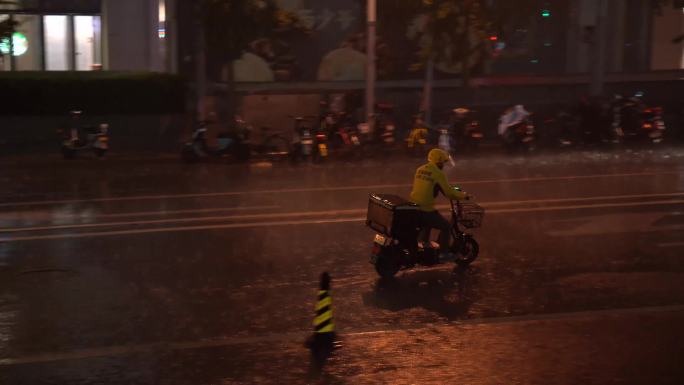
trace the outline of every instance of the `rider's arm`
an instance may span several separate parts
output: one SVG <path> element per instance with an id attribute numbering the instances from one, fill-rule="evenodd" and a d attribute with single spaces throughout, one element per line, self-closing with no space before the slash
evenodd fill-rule
<path id="1" fill-rule="evenodd" d="M 454 200 L 462 200 L 466 199 L 467 195 L 466 193 L 456 189 L 451 186 L 448 182 L 446 176 L 442 171 L 437 175 L 436 182 L 440 187 L 444 195 L 448 198 Z"/>

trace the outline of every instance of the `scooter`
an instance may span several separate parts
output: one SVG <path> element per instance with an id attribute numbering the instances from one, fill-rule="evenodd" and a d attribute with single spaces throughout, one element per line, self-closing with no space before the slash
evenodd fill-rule
<path id="1" fill-rule="evenodd" d="M 503 135 L 504 146 L 508 149 L 509 152 L 513 152 L 517 150 L 521 150 L 528 153 L 533 152 L 536 148 L 536 129 L 530 117 L 528 116 L 516 123 L 509 125 L 506 129 Z"/>
<path id="2" fill-rule="evenodd" d="M 407 151 L 409 155 L 418 156 L 423 156 L 427 152 L 428 146 L 429 129 L 423 120 L 421 115 L 416 115 L 414 118 L 414 123 L 406 140 L 407 146 Z"/>
<path id="3" fill-rule="evenodd" d="M 359 125 L 355 125 L 349 115 L 345 112 L 339 112 L 337 118 L 332 139 L 336 149 L 341 156 L 347 158 L 360 158 L 358 154 L 361 154 L 363 149 L 359 129 Z M 362 125 L 361 129 L 365 129 Z"/>
<path id="4" fill-rule="evenodd" d="M 106 123 L 102 123 L 97 127 L 89 126 L 81 128 L 77 125 L 82 111 L 72 111 L 71 114 L 73 122 L 68 136 L 62 142 L 61 149 L 64 159 L 73 159 L 78 152 L 87 151 L 91 151 L 99 158 L 103 157 L 109 149 L 109 125 Z M 85 131 L 83 134 L 81 131 Z"/>
<path id="5" fill-rule="evenodd" d="M 395 144 L 396 126 L 393 117 L 394 106 L 389 103 L 378 103 L 376 106 L 377 112 L 375 116 L 375 130 L 377 134 L 377 142 L 384 147 L 392 148 Z"/>
<path id="6" fill-rule="evenodd" d="M 438 130 L 439 132 L 438 143 L 438 147 L 443 150 L 450 154 L 453 154 L 455 149 L 455 141 L 452 134 L 449 129 L 449 126 L 445 125 L 441 125 Z"/>
<path id="7" fill-rule="evenodd" d="M 292 116 L 288 116 L 294 120 L 294 130 L 292 140 L 292 150 L 291 155 L 292 161 L 296 163 L 302 160 L 317 160 L 320 147 L 325 147 L 324 148 L 325 155 L 327 156 L 327 144 L 320 146 L 319 145 L 318 141 L 322 139 L 314 131 L 307 122 L 315 118 L 311 116 Z"/>
<path id="8" fill-rule="evenodd" d="M 445 263 L 439 261 L 438 248 L 432 247 L 432 241 L 422 245 L 419 241 L 421 230 L 420 207 L 396 195 L 382 194 L 371 194 L 369 198 L 366 225 L 377 232 L 374 238 L 370 261 L 381 278 L 391 278 L 400 270 L 411 269 L 417 265 L 432 266 Z M 450 250 L 457 255 L 456 264 L 461 267 L 465 267 L 472 263 L 479 256 L 479 245 L 472 235 L 464 232 L 462 228 L 475 228 L 481 226 L 484 215 L 484 209 L 479 205 L 469 202 L 451 201 L 451 214 L 453 226 L 451 230 L 451 243 Z"/>
<path id="9" fill-rule="evenodd" d="M 474 111 L 466 108 L 459 107 L 452 110 L 451 125 L 451 131 L 453 144 L 452 147 L 457 147 L 466 151 L 476 151 L 484 137 L 484 135 L 480 126 L 480 122 L 474 118 Z"/>
<path id="10" fill-rule="evenodd" d="M 318 162 L 322 162 L 328 158 L 328 136 L 325 129 L 319 126 L 315 133 L 315 143 L 314 141 L 315 146 L 314 153 L 313 158 L 314 156 L 314 161 Z"/>
<path id="11" fill-rule="evenodd" d="M 186 142 L 182 148 L 181 155 L 182 160 L 187 163 L 194 163 L 199 161 L 217 158 L 221 159 L 226 158 L 233 158 L 238 161 L 247 161 L 250 157 L 250 148 L 248 140 L 250 128 L 242 121 L 239 119 L 235 121 L 236 129 L 233 134 L 225 133 L 218 134 L 218 143 L 217 147 L 213 148 L 209 146 L 207 140 L 208 122 L 204 121 L 200 122 L 194 127 L 192 136 L 190 141 Z"/>
<path id="12" fill-rule="evenodd" d="M 616 117 L 613 124 L 616 135 L 619 141 L 623 142 L 632 141 L 644 141 L 656 144 L 663 142 L 666 127 L 662 115 L 662 109 L 659 107 L 650 108 L 645 106 L 628 98 L 617 111 Z"/>

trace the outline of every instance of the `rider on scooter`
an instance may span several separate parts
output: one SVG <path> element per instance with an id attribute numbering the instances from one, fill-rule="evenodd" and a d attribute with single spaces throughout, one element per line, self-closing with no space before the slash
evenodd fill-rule
<path id="1" fill-rule="evenodd" d="M 429 236 L 429 230 L 433 228 L 440 230 L 440 234 L 438 239 L 440 250 L 439 258 L 442 262 L 455 260 L 456 256 L 448 250 L 451 237 L 451 224 L 434 208 L 434 201 L 440 191 L 449 199 L 458 200 L 469 199 L 468 195 L 449 184 L 446 176 L 442 170 L 446 162 L 450 161 L 450 155 L 441 149 L 432 149 L 428 155 L 428 163 L 418 168 L 415 173 L 412 191 L 410 195 L 410 200 L 414 203 L 420 206 L 421 214 L 421 225 Z"/>

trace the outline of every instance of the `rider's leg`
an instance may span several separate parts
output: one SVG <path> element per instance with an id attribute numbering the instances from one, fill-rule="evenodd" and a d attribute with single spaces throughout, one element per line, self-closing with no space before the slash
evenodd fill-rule
<path id="1" fill-rule="evenodd" d="M 440 255 L 448 255 L 451 237 L 451 224 L 437 211 L 433 211 L 429 212 L 426 212 L 424 216 L 425 218 L 425 222 L 430 228 L 434 228 L 439 230 L 440 232 L 438 240 L 439 243 Z"/>
<path id="2" fill-rule="evenodd" d="M 431 247 L 430 242 L 431 236 L 430 238 L 431 232 L 431 228 L 426 226 L 423 226 L 420 230 L 418 238 L 418 241 L 423 243 L 423 247 Z"/>

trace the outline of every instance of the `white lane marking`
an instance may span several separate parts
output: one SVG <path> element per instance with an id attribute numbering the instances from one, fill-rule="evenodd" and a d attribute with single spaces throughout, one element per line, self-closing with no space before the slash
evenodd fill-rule
<path id="1" fill-rule="evenodd" d="M 210 216 L 187 218 L 179 218 L 137 221 L 106 222 L 96 223 L 43 226 L 12 228 L 0 228 L 0 234 L 7 233 L 53 230 L 76 229 L 124 226 L 129 226 L 159 224 L 183 223 L 198 222 L 206 222 L 228 220 L 234 221 L 238 220 L 271 219 L 314 216 L 343 215 L 350 215 L 365 212 L 366 209 L 352 209 L 350 210 L 333 210 L 321 211 L 299 212 L 261 214 L 230 215 L 228 216 Z"/>
<path id="2" fill-rule="evenodd" d="M 546 233 L 551 236 L 566 237 L 572 237 L 588 235 L 611 234 L 618 234 L 627 233 L 673 231 L 684 230 L 684 225 L 658 226 L 652 226 L 656 221 L 667 215 L 667 213 L 661 213 L 643 212 L 641 213 L 630 213 L 608 214 L 597 216 L 585 217 L 586 222 L 578 224 L 574 228 L 559 230 L 547 230 Z"/>
<path id="3" fill-rule="evenodd" d="M 251 195 L 283 193 L 314 192 L 361 190 L 374 190 L 411 187 L 411 184 L 386 184 L 384 185 L 372 185 L 325 187 L 289 189 L 275 189 L 248 191 L 237 191 L 206 193 L 177 194 L 130 196 L 114 197 L 108 198 L 74 199 L 0 203 L 0 207 L 37 206 L 44 205 L 106 202 L 144 200 L 179 199 Z M 458 185 L 466 185 L 500 183 L 509 183 L 588 179 L 616 177 L 671 175 L 678 175 L 684 171 L 670 171 L 666 172 L 653 172 L 606 174 L 579 175 L 569 176 L 539 177 L 459 181 Z"/>
<path id="4" fill-rule="evenodd" d="M 237 345 L 267 343 L 300 342 L 310 335 L 311 331 L 294 331 L 288 332 L 255 336 L 215 338 L 178 342 L 160 342 L 144 344 L 126 345 L 83 349 L 66 352 L 45 353 L 20 357 L 0 359 L 0 367 L 9 367 L 13 366 L 97 358 L 110 358 L 148 352 L 175 351 L 217 347 L 225 347 Z M 380 329 L 376 328 L 352 329 L 346 333 L 344 329 L 340 329 L 342 337 L 362 337 L 383 334 L 387 334 L 399 331 L 411 331 L 418 332 L 433 328 L 445 328 L 457 326 L 469 326 L 508 324 L 528 322 L 547 322 L 621 316 L 663 313 L 675 313 L 684 311 L 684 305 L 671 305 L 669 306 L 659 306 L 578 311 L 570 312 L 479 318 L 446 322 L 442 324 L 399 326 Z"/>
<path id="5" fill-rule="evenodd" d="M 601 208 L 624 207 L 652 206 L 655 205 L 684 204 L 684 200 L 663 200 L 659 201 L 635 202 L 615 203 L 611 203 L 588 205 L 578 205 L 556 206 L 523 208 L 497 209 L 489 210 L 486 212 L 492 214 L 495 213 L 506 213 L 527 212 L 548 211 L 552 211 L 587 208 Z"/>
<path id="6" fill-rule="evenodd" d="M 659 243 L 655 245 L 658 247 L 664 248 L 677 247 L 684 247 L 684 242 L 667 242 L 663 243 Z"/>
<path id="7" fill-rule="evenodd" d="M 348 209 L 344 210 L 307 211 L 283 213 L 255 214 L 216 216 L 185 218 L 160 219 L 140 221 L 112 222 L 105 222 L 74 224 L 41 226 L 6 228 L 0 228 L 0 233 L 14 233 L 32 231 L 57 230 L 106 227 L 144 225 L 170 223 L 180 223 L 228 220 L 263 219 L 269 219 L 332 215 L 349 215 L 366 213 L 366 209 Z M 481 202 L 481 206 L 502 206 L 516 204 L 541 203 L 556 203 L 622 199 L 641 198 L 675 197 L 684 196 L 684 191 L 674 193 L 666 193 L 633 195 L 612 195 L 593 197 L 549 199 L 536 199 L 509 201 L 487 202 Z M 204 210 L 185 210 L 177 211 L 186 213 L 210 211 L 214 209 Z M 437 205 L 437 209 L 445 209 L 451 207 L 448 205 Z M 123 216 L 133 216 L 135 213 L 128 213 Z"/>
<path id="8" fill-rule="evenodd" d="M 294 225 L 313 224 L 345 223 L 348 222 L 358 222 L 365 219 L 365 217 L 359 217 L 357 218 L 329 219 L 325 220 L 301 220 L 289 221 L 267 222 L 240 223 L 213 225 L 185 226 L 180 227 L 158 228 L 131 230 L 122 230 L 95 232 L 33 236 L 23 236 L 4 238 L 0 238 L 0 243 L 7 242 L 41 240 L 58 239 L 83 238 L 124 235 L 177 232 L 181 232 L 216 229 L 243 228 Z"/>
<path id="9" fill-rule="evenodd" d="M 125 226 L 158 224 L 173 223 L 184 223 L 209 221 L 232 220 L 265 219 L 290 218 L 294 217 L 362 214 L 366 212 L 366 208 L 362 209 L 330 210 L 318 211 L 239 215 L 165 219 L 138 221 L 110 222 L 104 222 L 77 224 L 54 225 L 11 228 L 0 228 L 0 233 L 9 233 L 37 231 L 91 228 Z M 675 193 L 664 193 L 633 195 L 617 195 L 593 197 L 527 200 L 488 202 L 481 202 L 480 204 L 486 207 L 493 206 L 500 206 L 516 204 L 543 203 L 560 203 L 578 201 L 610 200 L 638 198 L 673 197 L 684 196 L 684 192 L 677 192 Z M 448 205 L 437 205 L 436 207 L 440 209 L 445 209 L 451 207 Z M 200 212 L 205 210 L 187 210 L 183 212 Z M 125 215 L 128 216 L 134 214 L 132 213 Z M 206 209 L 210 211 L 213 209 Z"/>
<path id="10" fill-rule="evenodd" d="M 524 200 L 485 202 L 481 205 L 492 206 L 500 206 L 518 204 L 549 203 L 557 203 L 581 201 L 612 200 L 642 198 L 673 197 L 684 196 L 684 192 L 680 191 L 681 192 L 663 193 L 637 194 L 616 195 L 598 196 L 567 198 L 532 199 Z M 440 207 L 448 208 L 450 205 L 440 205 Z"/>
<path id="11" fill-rule="evenodd" d="M 306 219 L 302 220 L 223 224 L 213 225 L 186 226 L 130 230 L 122 230 L 95 232 L 64 234 L 57 234 L 32 236 L 0 237 L 0 243 L 9 242 L 85 238 L 126 235 L 193 231 L 219 229 L 242 228 L 294 225 L 323 224 L 359 222 L 364 221 L 367 217 L 357 217 L 330 219 Z M 488 210 L 487 213 L 492 214 L 502 214 L 526 212 L 558 211 L 582 208 L 593 209 L 593 208 L 626 207 L 680 204 L 684 204 L 684 200 L 666 200 L 660 201 L 607 204 L 583 205 L 561 206 L 553 206 L 515 209 L 496 209 Z M 351 211 L 360 211 L 358 210 L 348 210 Z M 365 212 L 366 209 L 360 210 Z"/>
<path id="12" fill-rule="evenodd" d="M 38 231 L 91 228 L 125 226 L 176 223 L 184 223 L 209 221 L 263 219 L 271 219 L 314 216 L 345 215 L 363 214 L 367 209 L 330 210 L 318 211 L 238 215 L 197 217 L 189 218 L 178 218 L 138 221 L 108 222 L 39 226 L 12 228 L 0 228 L 0 233 L 10 233 Z M 684 191 L 674 193 L 664 193 L 633 195 L 617 195 L 575 198 L 545 199 L 518 200 L 512 201 L 480 202 L 484 207 L 512 205 L 516 204 L 559 203 L 581 201 L 612 200 L 639 198 L 674 197 L 684 196 Z M 204 210 L 182 210 L 187 213 L 209 211 L 214 209 Z M 450 205 L 436 205 L 438 209 L 450 208 Z M 133 212 L 124 216 L 133 216 Z"/>
<path id="13" fill-rule="evenodd" d="M 263 210 L 280 208 L 280 206 L 274 205 L 262 205 L 260 206 L 251 206 L 229 207 L 198 209 L 174 210 L 151 211 L 137 212 L 114 213 L 106 214 L 96 214 L 97 217 L 113 218 L 126 217 L 149 216 L 159 216 L 185 214 L 215 212 L 245 211 L 250 210 Z"/>
<path id="14" fill-rule="evenodd" d="M 0 220 L 8 221 L 15 220 L 22 220 L 26 218 L 33 220 L 37 218 L 44 220 L 67 219 L 113 218 L 126 217 L 161 216 L 184 214 L 215 212 L 222 212 L 241 211 L 256 210 L 277 209 L 281 206 L 273 205 L 265 205 L 263 206 L 251 206 L 229 207 L 224 207 L 200 209 L 172 210 L 148 211 L 116 213 L 87 213 L 87 215 L 71 214 L 55 214 L 45 211 L 38 212 L 22 211 L 12 212 L 0 214 Z"/>

